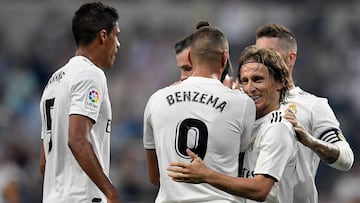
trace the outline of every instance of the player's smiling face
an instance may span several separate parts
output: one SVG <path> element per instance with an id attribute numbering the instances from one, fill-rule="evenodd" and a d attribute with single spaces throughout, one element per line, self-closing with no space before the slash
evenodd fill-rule
<path id="1" fill-rule="evenodd" d="M 280 91 L 282 84 L 275 81 L 270 74 L 267 67 L 263 64 L 255 62 L 251 62 L 243 65 L 240 70 L 240 83 L 245 93 L 253 99 L 255 103 L 256 107 L 256 118 L 259 118 L 274 110 L 278 109 L 280 105 L 279 101 L 280 95 L 279 89 Z"/>

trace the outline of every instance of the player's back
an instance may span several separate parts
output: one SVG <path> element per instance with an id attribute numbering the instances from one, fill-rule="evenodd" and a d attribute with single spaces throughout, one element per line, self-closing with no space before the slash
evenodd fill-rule
<path id="1" fill-rule="evenodd" d="M 87 59 L 83 57 L 74 57 L 64 66 L 55 72 L 50 78 L 41 98 L 40 107 L 42 118 L 42 136 L 46 160 L 46 164 L 44 178 L 44 202 L 68 202 L 72 201 L 81 202 L 90 202 L 87 198 L 92 195 L 86 194 L 92 192 L 92 194 L 99 197 L 103 194 L 97 194 L 98 190 L 80 167 L 73 156 L 68 145 L 69 119 L 69 114 L 74 111 L 83 116 L 84 114 L 79 107 L 76 111 L 77 106 L 72 101 L 72 97 L 83 96 L 77 95 L 73 92 L 75 88 L 79 89 L 84 88 L 84 95 L 88 95 L 87 84 L 81 83 L 76 83 L 73 81 L 83 81 L 81 78 L 96 77 L 100 84 L 105 81 L 105 77 L 102 71 L 96 67 Z M 107 160 L 103 160 L 101 153 L 108 153 L 106 152 L 100 152 L 94 145 L 94 150 L 102 163 L 105 171 L 108 171 Z M 99 106 L 98 102 L 89 103 L 78 101 L 88 108 L 95 108 L 90 111 L 95 111 Z M 95 119 L 97 122 L 93 127 L 90 137 L 93 143 L 93 134 L 99 131 L 96 126 L 103 123 L 102 119 Z M 109 138 L 103 134 L 100 142 L 107 143 Z M 111 117 L 111 113 L 108 108 L 106 117 Z M 88 118 L 93 118 L 92 114 L 87 114 Z M 106 148 L 106 144 L 102 144 L 101 148 Z M 104 95 L 98 95 L 99 98 Z"/>
<path id="2" fill-rule="evenodd" d="M 255 116 L 255 106 L 252 100 L 247 96 L 239 91 L 232 90 L 222 85 L 220 81 L 214 79 L 198 77 L 191 77 L 179 84 L 168 87 L 158 91 L 151 97 L 147 105 L 148 113 L 148 122 L 151 123 L 159 166 L 160 174 L 160 190 L 156 202 L 165 202 L 169 201 L 186 202 L 233 202 L 237 197 L 233 196 L 207 184 L 187 184 L 174 182 L 167 175 L 167 168 L 170 162 L 176 161 L 183 162 L 190 162 L 191 160 L 186 153 L 187 148 L 192 149 L 198 156 L 202 158 L 208 167 L 225 174 L 233 176 L 237 176 L 238 168 L 238 155 L 240 151 L 244 151 L 250 140 L 250 134 Z"/>

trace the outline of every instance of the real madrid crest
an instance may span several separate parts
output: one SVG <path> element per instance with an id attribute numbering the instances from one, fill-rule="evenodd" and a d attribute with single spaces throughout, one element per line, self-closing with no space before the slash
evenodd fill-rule
<path id="1" fill-rule="evenodd" d="M 297 112 L 297 108 L 296 104 L 292 103 L 291 102 L 287 108 L 286 107 L 285 113 L 291 113 L 296 114 Z"/>

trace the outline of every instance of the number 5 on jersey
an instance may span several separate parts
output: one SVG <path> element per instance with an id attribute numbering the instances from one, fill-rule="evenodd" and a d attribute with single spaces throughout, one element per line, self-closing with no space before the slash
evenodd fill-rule
<path id="1" fill-rule="evenodd" d="M 52 98 L 50 99 L 45 100 L 45 118 L 46 122 L 47 130 L 46 134 L 50 134 L 50 139 L 48 143 L 48 152 L 49 154 L 52 148 L 52 120 L 51 113 L 53 109 L 55 100 L 55 98 Z"/>

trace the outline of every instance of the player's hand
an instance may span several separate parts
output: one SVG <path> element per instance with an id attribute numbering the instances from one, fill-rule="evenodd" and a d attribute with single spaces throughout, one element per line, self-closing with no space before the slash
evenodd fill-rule
<path id="1" fill-rule="evenodd" d="M 294 113 L 292 112 L 286 112 L 286 115 L 285 113 L 284 118 L 288 120 L 292 125 L 294 127 L 298 125 L 296 117 Z"/>
<path id="2" fill-rule="evenodd" d="M 291 112 L 287 112 L 284 117 L 286 119 L 292 124 L 297 138 L 299 142 L 300 142 L 304 145 L 309 147 L 314 143 L 314 139 L 306 130 L 299 122 L 298 124 L 295 114 Z"/>
<path id="3" fill-rule="evenodd" d="M 311 147 L 314 143 L 314 139 L 316 139 L 312 137 L 306 130 L 303 126 L 299 125 L 293 128 L 296 134 L 296 136 L 298 140 L 299 141 L 304 145 L 308 147 Z"/>
<path id="4" fill-rule="evenodd" d="M 238 79 L 236 78 L 234 83 L 233 84 L 232 89 L 236 89 L 241 90 L 240 83 Z"/>
<path id="5" fill-rule="evenodd" d="M 224 85 L 231 89 L 232 89 L 233 85 L 233 78 L 227 74 L 224 79 L 223 82 Z"/>
<path id="6" fill-rule="evenodd" d="M 191 163 L 175 162 L 171 162 L 169 167 L 166 169 L 171 173 L 168 173 L 168 176 L 172 178 L 173 180 L 177 182 L 194 183 L 196 184 L 205 182 L 206 177 L 207 173 L 207 168 L 201 159 L 194 153 L 189 149 L 187 149 L 187 152 L 189 156 L 193 159 Z"/>

